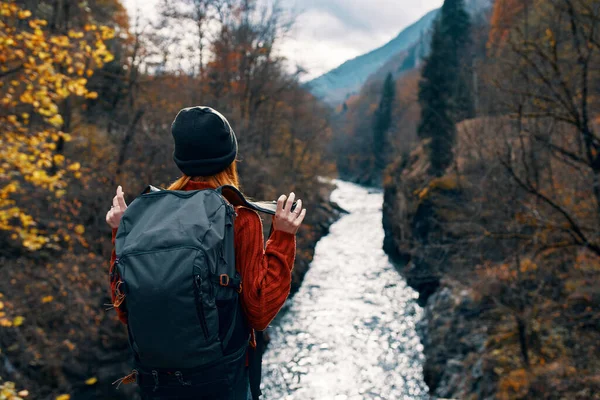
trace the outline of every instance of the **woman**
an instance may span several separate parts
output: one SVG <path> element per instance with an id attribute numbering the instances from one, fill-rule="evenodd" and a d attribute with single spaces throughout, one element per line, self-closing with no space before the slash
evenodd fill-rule
<path id="1" fill-rule="evenodd" d="M 288 196 L 282 195 L 277 202 L 277 210 L 273 220 L 273 230 L 264 248 L 262 221 L 256 211 L 241 207 L 236 207 L 237 216 L 234 223 L 235 265 L 242 279 L 241 305 L 251 332 L 251 345 L 254 345 L 254 330 L 263 331 L 276 315 L 284 303 L 289 293 L 295 254 L 295 235 L 306 214 L 300 199 L 292 212 L 292 205 L 295 199 L 294 192 Z M 173 160 L 184 175 L 169 186 L 168 190 L 198 190 L 214 188 L 224 185 L 239 187 L 236 160 L 238 147 L 236 137 L 226 118 L 216 111 L 208 107 L 192 107 L 181 110 L 176 117 L 171 128 L 175 144 Z M 121 186 L 119 186 L 113 199 L 113 204 L 106 216 L 106 221 L 113 229 L 113 245 L 121 218 L 127 207 Z M 237 388 L 233 389 L 233 399 L 245 399 L 248 393 L 247 371 L 246 376 Z M 118 306 L 117 311 L 120 320 L 127 325 L 127 311 Z M 113 246 L 111 261 L 111 273 L 113 271 L 116 254 Z M 115 303 L 115 291 L 112 287 L 111 294 Z M 203 394 L 198 393 L 197 398 Z"/>

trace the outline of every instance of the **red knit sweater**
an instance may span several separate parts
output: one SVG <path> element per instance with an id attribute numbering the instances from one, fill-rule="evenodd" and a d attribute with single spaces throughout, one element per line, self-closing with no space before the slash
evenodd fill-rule
<path id="1" fill-rule="evenodd" d="M 236 207 L 237 215 L 234 224 L 234 240 L 235 246 L 236 268 L 242 277 L 242 306 L 245 312 L 250 327 L 256 330 L 264 330 L 277 314 L 289 295 L 291 282 L 291 273 L 294 263 L 296 246 L 294 234 L 274 230 L 264 247 L 264 242 L 262 222 L 258 214 L 253 210 L 242 207 Z M 190 181 L 183 190 L 195 190 L 211 188 L 207 183 Z M 113 271 L 116 255 L 114 246 L 117 229 L 113 229 L 112 239 L 113 247 L 110 263 L 110 271 Z M 126 307 L 116 308 L 119 319 L 124 323 L 127 323 Z M 115 298 L 114 283 L 111 288 L 111 297 L 114 304 Z"/>

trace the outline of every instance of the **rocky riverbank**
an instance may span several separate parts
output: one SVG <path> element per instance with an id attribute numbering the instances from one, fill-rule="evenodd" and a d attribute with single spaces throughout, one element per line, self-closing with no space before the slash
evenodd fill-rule
<path id="1" fill-rule="evenodd" d="M 438 231 L 444 213 L 450 210 L 436 207 L 460 195 L 454 191 L 452 182 L 439 182 L 433 186 L 434 196 L 427 198 L 415 194 L 426 182 L 426 167 L 422 149 L 418 149 L 403 163 L 394 166 L 399 173 L 394 180 L 388 178 L 384 190 L 383 223 L 385 232 L 384 249 L 395 262 L 409 285 L 420 293 L 419 302 L 424 308 L 424 317 L 417 327 L 424 346 L 425 358 L 424 377 L 433 397 L 468 399 L 476 386 L 486 385 L 479 382 L 483 375 L 483 356 L 487 337 L 485 328 L 478 320 L 480 306 L 473 301 L 469 289 L 445 277 L 446 266 L 442 260 L 446 259 L 444 242 L 449 241 Z M 422 245 L 434 241 L 443 242 L 433 248 L 426 248 Z M 474 390 L 479 395 L 490 390 Z M 465 365 L 467 357 L 475 361 Z M 472 398 L 486 399 L 486 395 Z"/>
<path id="2" fill-rule="evenodd" d="M 504 211 L 511 205 L 501 198 L 495 203 L 482 202 L 481 193 L 493 193 L 491 189 L 474 179 L 469 164 L 460 165 L 465 173 L 450 171 L 442 177 L 427 176 L 428 162 L 423 146 L 419 146 L 410 155 L 389 166 L 384 184 L 383 222 L 385 233 L 384 247 L 410 285 L 420 293 L 419 301 L 424 307 L 424 317 L 418 326 L 425 353 L 424 377 L 433 398 L 474 399 L 600 399 L 600 366 L 596 358 L 590 356 L 598 346 L 598 321 L 590 311 L 600 298 L 593 286 L 579 287 L 577 283 L 587 285 L 593 283 L 594 259 L 582 251 L 556 251 L 539 260 L 526 251 L 511 251 L 513 247 L 488 232 L 500 231 Z M 502 185 L 497 180 L 488 185 Z"/>

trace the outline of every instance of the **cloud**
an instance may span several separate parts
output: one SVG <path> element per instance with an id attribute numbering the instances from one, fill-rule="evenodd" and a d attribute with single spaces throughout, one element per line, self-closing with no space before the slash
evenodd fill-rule
<path id="1" fill-rule="evenodd" d="M 310 79 L 336 67 L 345 61 L 363 54 L 384 44 L 396 36 L 402 29 L 415 22 L 429 11 L 442 5 L 443 0 L 280 0 L 282 6 L 291 10 L 297 17 L 295 26 L 288 36 L 280 45 L 280 53 L 287 58 L 292 70 L 298 63 L 309 72 L 303 79 Z M 152 19 L 158 0 L 123 0 L 132 18 L 138 7 L 144 17 Z M 263 3 L 277 0 L 258 0 Z"/>
<path id="2" fill-rule="evenodd" d="M 442 5 L 443 0 L 426 0 L 420 1 L 406 0 L 286 0 L 286 4 L 298 15 L 291 37 L 282 44 L 281 53 L 289 59 L 291 64 L 299 64 L 309 71 L 305 79 L 310 79 L 338 66 L 347 60 L 363 54 L 384 44 L 393 38 L 403 29 L 419 19 L 429 11 Z"/>
<path id="3" fill-rule="evenodd" d="M 444 0 L 426 0 L 420 1 L 406 0 L 292 0 L 286 0 L 291 7 L 299 12 L 320 11 L 334 16 L 342 22 L 348 30 L 360 31 L 366 34 L 398 32 L 404 27 L 413 22 L 429 11 L 440 6 Z"/>

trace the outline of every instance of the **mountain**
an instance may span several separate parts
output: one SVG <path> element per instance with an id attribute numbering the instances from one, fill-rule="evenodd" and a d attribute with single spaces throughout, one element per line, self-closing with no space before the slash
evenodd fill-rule
<path id="1" fill-rule="evenodd" d="M 428 13 L 418 21 L 405 29 L 395 38 L 381 47 L 346 62 L 329 72 L 307 83 L 308 88 L 315 96 L 332 105 L 336 105 L 342 102 L 349 94 L 358 92 L 369 76 L 375 72 L 394 56 L 413 47 L 430 28 L 440 9 L 436 9 Z"/>
<path id="2" fill-rule="evenodd" d="M 420 61 L 427 51 L 430 38 L 430 29 L 439 11 L 437 9 L 430 12 L 416 22 L 405 29 L 395 38 L 383 46 L 368 53 L 347 61 L 338 67 L 311 81 L 306 84 L 311 93 L 330 105 L 336 106 L 343 102 L 348 96 L 359 92 L 361 88 L 368 80 L 384 77 L 389 71 L 396 75 L 419 66 Z M 475 18 L 481 18 L 492 7 L 494 0 L 465 0 L 467 11 Z"/>

